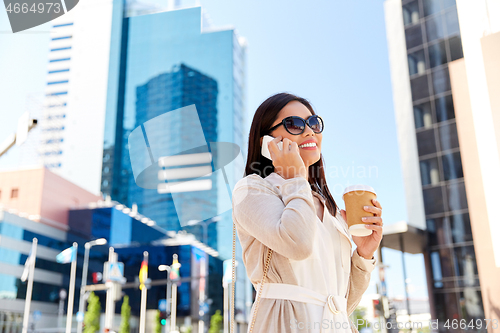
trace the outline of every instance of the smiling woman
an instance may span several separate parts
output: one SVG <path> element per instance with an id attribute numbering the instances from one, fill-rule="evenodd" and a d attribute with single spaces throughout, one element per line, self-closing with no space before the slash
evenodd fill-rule
<path id="1" fill-rule="evenodd" d="M 380 243 L 382 231 L 381 208 L 377 202 L 370 210 L 375 216 L 372 221 L 373 234 L 369 237 L 356 237 L 352 240 L 357 244 L 357 250 L 352 253 L 350 232 L 347 227 L 345 211 L 339 209 L 328 189 L 326 182 L 321 151 L 322 143 L 323 120 L 315 112 L 307 100 L 288 93 L 281 93 L 270 97 L 260 105 L 255 114 L 250 131 L 247 163 L 244 178 L 238 181 L 233 191 L 233 220 L 243 251 L 243 261 L 249 278 L 258 293 L 251 311 L 251 320 L 248 332 L 306 332 L 311 333 L 328 332 L 345 333 L 358 331 L 348 317 L 355 309 L 367 287 L 376 261 L 373 257 L 373 253 Z M 272 160 L 262 157 L 261 150 L 265 134 L 274 137 L 268 144 Z M 278 148 L 278 142 L 283 142 L 283 149 Z"/>

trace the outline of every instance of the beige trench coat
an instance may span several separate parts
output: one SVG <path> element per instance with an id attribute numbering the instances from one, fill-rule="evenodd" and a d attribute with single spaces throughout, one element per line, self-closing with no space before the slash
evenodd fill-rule
<path id="1" fill-rule="evenodd" d="M 316 212 L 313 195 L 319 198 L 324 207 L 323 222 L 333 223 L 335 219 L 329 212 L 325 205 L 325 198 L 312 190 L 308 181 L 301 177 L 285 179 L 274 172 L 267 177 L 263 178 L 256 174 L 251 174 L 238 181 L 233 190 L 233 207 L 232 216 L 242 248 L 243 260 L 249 279 L 255 288 L 260 282 L 263 276 L 268 246 L 273 250 L 272 257 L 265 283 L 281 283 L 299 285 L 289 260 L 304 260 L 310 256 L 313 248 L 313 242 L 317 228 L 316 224 L 311 222 L 318 218 Z M 309 322 L 305 303 L 286 299 L 260 298 L 253 333 L 284 333 L 293 332 L 302 333 L 310 331 L 303 329 L 292 329 L 290 322 Z M 338 209 L 335 225 L 341 234 L 342 262 L 346 262 L 350 267 L 350 272 L 346 295 L 348 315 L 352 314 L 368 286 L 371 273 L 375 266 L 376 259 L 367 260 L 361 257 L 354 251 L 351 258 L 352 247 L 346 224 Z M 354 333 L 358 332 L 353 323 L 350 328 Z M 255 306 L 255 302 L 252 308 L 252 316 Z"/>

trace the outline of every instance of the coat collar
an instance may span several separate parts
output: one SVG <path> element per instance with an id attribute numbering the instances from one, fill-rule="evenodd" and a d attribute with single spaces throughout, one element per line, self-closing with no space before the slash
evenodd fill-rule
<path id="1" fill-rule="evenodd" d="M 338 218 L 333 217 L 329 212 L 326 205 L 326 200 L 323 196 L 316 192 L 311 189 L 312 194 L 318 198 L 321 202 L 324 208 L 323 222 L 325 218 L 329 218 L 334 222 L 332 222 L 336 227 L 342 235 L 343 234 L 350 242 L 350 236 L 347 230 L 347 225 L 344 221 L 340 214 L 340 209 L 337 210 Z M 264 178 L 270 182 L 281 190 L 281 185 L 287 180 L 275 172 L 273 172 Z M 328 215 L 326 212 L 328 211 Z"/>

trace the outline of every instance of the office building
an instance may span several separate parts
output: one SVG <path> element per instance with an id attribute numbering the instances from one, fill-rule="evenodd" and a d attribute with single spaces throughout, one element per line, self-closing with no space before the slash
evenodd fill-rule
<path id="1" fill-rule="evenodd" d="M 43 105 L 43 114 L 39 122 L 40 131 L 39 154 L 44 166 L 90 192 L 99 196 L 101 179 L 103 139 L 107 94 L 107 90 L 111 37 L 112 11 L 120 10 L 121 6 L 114 6 L 114 0 L 89 0 L 81 2 L 65 14 L 51 21 L 52 27 L 50 32 L 49 51 L 47 70 L 47 80 Z"/>
<path id="2" fill-rule="evenodd" d="M 125 264 L 124 275 L 128 282 L 121 290 L 129 296 L 133 318 L 139 317 L 140 291 L 134 283 L 139 273 L 144 250 L 149 252 L 149 278 L 156 281 L 148 293 L 148 325 L 152 326 L 159 300 L 166 298 L 166 274 L 158 270 L 158 265 L 171 265 L 174 252 L 179 255 L 181 283 L 178 288 L 178 326 L 200 319 L 199 293 L 206 290 L 206 301 L 211 302 L 205 320 L 218 309 L 222 311 L 222 263 L 216 251 L 195 240 L 192 234 L 169 232 L 156 226 L 154 221 L 117 202 L 100 200 L 88 192 L 44 168 L 0 173 L 0 191 L 11 195 L 4 198 L 0 212 L 0 331 L 16 333 L 21 331 L 27 284 L 20 281 L 26 259 L 30 252 L 33 238 L 38 238 L 31 310 L 40 314 L 36 320 L 32 318 L 30 325 L 36 329 L 54 329 L 65 326 L 65 316 L 57 315 L 61 310 L 65 313 L 67 306 L 67 298 L 61 301 L 59 294 L 61 288 L 68 290 L 70 274 L 70 265 L 56 263 L 56 256 L 63 250 L 72 246 L 74 242 L 78 243 L 74 315 L 78 309 L 85 243 L 98 238 L 107 238 L 107 245 L 91 247 L 87 285 L 103 282 L 94 280 L 94 273 L 102 273 L 104 264 L 108 259 L 108 247 L 113 246 L 118 256 L 118 261 Z M 206 262 L 207 284 L 200 284 L 200 266 Z M 105 291 L 97 291 L 103 310 L 105 302 Z M 121 301 L 116 303 L 116 314 L 120 313 Z M 120 321 L 118 314 L 113 322 L 118 326 Z M 31 212 L 28 207 L 36 207 Z"/>
<path id="3" fill-rule="evenodd" d="M 244 101 L 244 79 L 245 41 L 235 33 L 234 28 L 215 28 L 207 24 L 201 7 L 192 7 L 148 13 L 126 9 L 125 16 L 117 15 L 113 18 L 113 42 L 110 59 L 108 107 L 106 117 L 101 192 L 129 206 L 137 205 L 138 212 L 154 219 L 159 226 L 169 230 L 186 230 L 195 235 L 197 239 L 216 249 L 222 259 L 230 259 L 232 255 L 232 221 L 230 196 L 232 192 L 229 184 L 235 184 L 242 176 L 244 161 L 236 159 L 233 166 L 226 168 L 223 173 L 213 160 L 210 166 L 214 172 L 204 178 L 212 184 L 210 190 L 193 190 L 180 193 L 159 193 L 157 186 L 146 188 L 139 186 L 132 167 L 131 157 L 139 148 L 130 145 L 132 134 L 140 136 L 144 143 L 142 151 L 146 153 L 139 162 L 146 160 L 153 171 L 149 175 L 157 178 L 159 158 L 154 155 L 158 148 L 165 153 L 159 157 L 188 154 L 207 153 L 212 143 L 230 143 L 238 146 L 245 156 L 246 139 L 243 131 L 245 118 Z M 236 300 L 236 321 L 244 325 L 248 320 L 252 298 L 252 287 L 246 276 L 243 264 L 237 267 Z M 150 129 L 146 124 L 184 109 L 193 111 L 193 106 L 197 112 L 191 117 L 179 117 L 161 126 L 154 126 Z M 241 247 L 238 242 L 236 257 L 241 264 Z M 185 221 L 199 221 L 197 225 L 187 226 Z"/>
<path id="4" fill-rule="evenodd" d="M 498 304 L 493 295 L 499 295 L 500 265 L 500 244 L 495 238 L 500 230 L 495 217 L 495 204 L 500 197 L 496 190 L 500 184 L 499 170 L 500 106 L 498 101 L 500 11 L 499 1 L 435 0 L 385 0 L 386 24 L 396 118 L 409 221 L 412 226 L 427 230 L 428 235 L 424 249 L 431 315 L 440 322 L 440 332 L 449 331 L 442 325 L 454 319 L 470 323 L 471 319 L 499 319 Z M 486 332 L 484 324 L 482 329 L 471 328 Z M 491 325 L 487 332 L 493 332 Z"/>

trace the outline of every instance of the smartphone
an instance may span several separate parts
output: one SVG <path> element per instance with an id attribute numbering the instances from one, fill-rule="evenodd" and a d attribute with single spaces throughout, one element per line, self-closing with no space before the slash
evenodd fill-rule
<path id="1" fill-rule="evenodd" d="M 268 135 L 264 135 L 261 149 L 261 153 L 262 155 L 270 160 L 272 160 L 268 146 L 268 143 L 274 139 L 276 139 L 273 137 Z M 283 148 L 283 142 L 281 141 L 277 143 L 279 149 L 282 150 Z"/>

